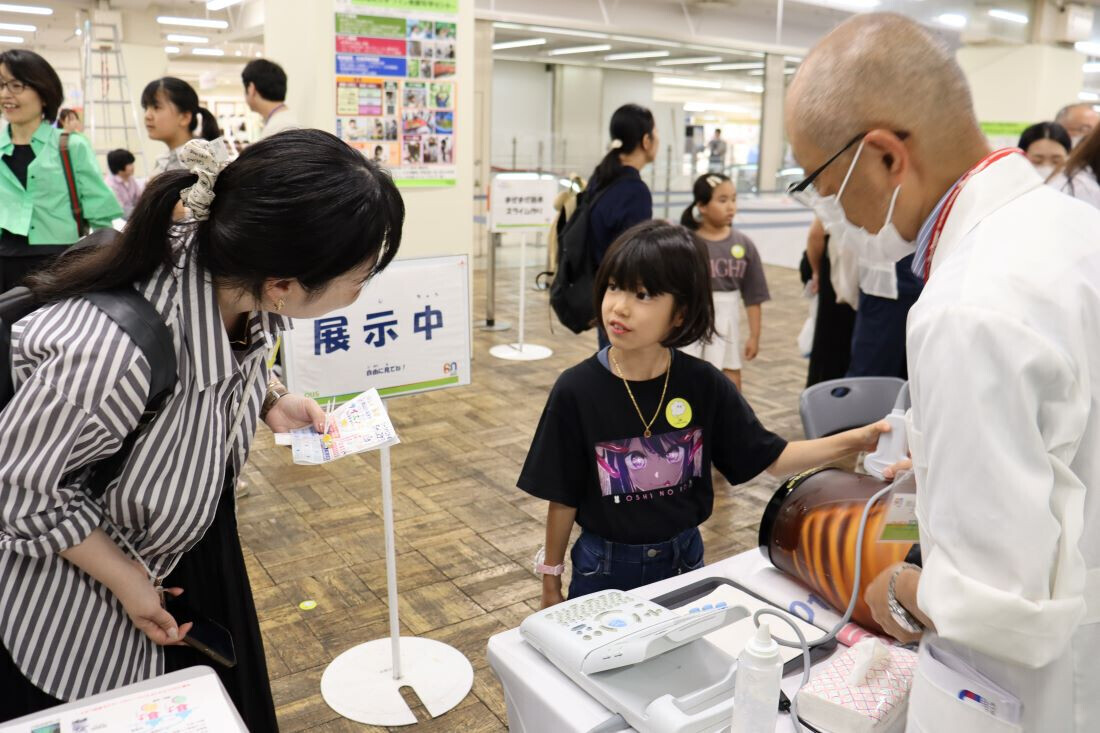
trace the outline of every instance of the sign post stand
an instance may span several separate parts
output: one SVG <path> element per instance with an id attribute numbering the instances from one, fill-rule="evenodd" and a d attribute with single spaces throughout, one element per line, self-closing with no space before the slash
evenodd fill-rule
<path id="1" fill-rule="evenodd" d="M 468 256 L 396 260 L 363 291 L 355 305 L 300 324 L 297 331 L 288 333 L 283 343 L 289 390 L 320 400 L 346 400 L 373 386 L 384 397 L 470 384 L 470 333 Z M 327 704 L 342 716 L 363 723 L 381 726 L 414 725 L 418 721 L 399 691 L 410 686 L 433 718 L 457 706 L 472 689 L 473 667 L 461 652 L 443 643 L 424 638 L 400 636 L 390 447 L 380 451 L 390 636 L 354 646 L 335 658 L 321 677 L 321 693 Z"/>
<path id="2" fill-rule="evenodd" d="M 491 226 L 494 236 L 504 231 L 515 231 L 520 232 L 519 306 L 517 343 L 499 344 L 490 349 L 490 355 L 507 360 L 528 361 L 546 359 L 554 353 L 551 348 L 525 342 L 526 278 L 526 253 L 528 233 L 545 231 L 553 222 L 555 213 L 553 203 L 557 193 L 557 181 L 534 174 L 534 180 L 497 177 L 492 181 L 490 217 Z"/>

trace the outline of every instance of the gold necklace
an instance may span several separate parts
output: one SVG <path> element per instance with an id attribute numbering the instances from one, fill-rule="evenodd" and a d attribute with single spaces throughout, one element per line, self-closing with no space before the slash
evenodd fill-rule
<path id="1" fill-rule="evenodd" d="M 633 394 L 628 381 L 625 377 L 623 371 L 615 357 L 613 349 L 609 349 L 609 356 L 619 376 L 622 380 L 632 403 L 644 427 L 644 437 L 649 438 L 652 436 L 651 427 L 659 416 L 662 408 L 667 390 L 671 368 L 672 357 L 670 352 L 668 364 L 666 367 L 664 384 L 657 408 L 653 417 L 647 422 Z"/>

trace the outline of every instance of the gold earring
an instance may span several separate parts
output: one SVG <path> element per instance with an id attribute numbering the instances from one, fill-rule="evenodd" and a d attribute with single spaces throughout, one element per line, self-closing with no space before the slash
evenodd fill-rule
<path id="1" fill-rule="evenodd" d="M 285 305 L 285 301 L 283 299 L 279 299 L 275 304 L 275 308 L 277 312 L 281 312 Z"/>

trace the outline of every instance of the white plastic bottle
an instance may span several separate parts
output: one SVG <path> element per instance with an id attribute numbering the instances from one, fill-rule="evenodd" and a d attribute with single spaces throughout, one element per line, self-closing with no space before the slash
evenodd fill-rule
<path id="1" fill-rule="evenodd" d="M 781 687 L 782 663 L 778 644 L 773 640 L 767 623 L 761 623 L 754 636 L 739 655 L 735 677 L 734 700 L 731 733 L 771 733 L 776 728 Z"/>

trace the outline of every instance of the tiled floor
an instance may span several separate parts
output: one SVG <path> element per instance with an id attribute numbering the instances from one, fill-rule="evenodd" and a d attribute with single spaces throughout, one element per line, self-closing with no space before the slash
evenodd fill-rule
<path id="1" fill-rule="evenodd" d="M 393 449 L 396 535 L 402 633 L 439 639 L 460 649 L 474 664 L 473 692 L 454 710 L 433 721 L 420 707 L 415 731 L 505 731 L 506 711 L 501 689 L 484 657 L 489 636 L 517 625 L 538 603 L 540 584 L 529 568 L 543 537 L 545 504 L 517 490 L 514 485 L 549 388 L 560 371 L 593 353 L 595 334 L 574 336 L 559 326 L 551 334 L 546 294 L 531 292 L 527 298 L 528 340 L 553 347 L 554 357 L 540 362 L 506 362 L 488 356 L 490 346 L 514 340 L 516 332 L 488 333 L 475 330 L 472 386 L 391 400 L 389 410 L 403 442 Z M 350 457 L 321 468 L 292 465 L 288 448 L 274 447 L 270 433 L 262 428 L 245 474 L 252 492 L 239 503 L 239 522 L 263 632 L 281 731 L 379 731 L 341 718 L 327 707 L 320 694 L 320 678 L 329 661 L 351 646 L 388 635 L 383 530 L 377 453 Z M 789 438 L 801 437 L 796 400 L 804 383 L 806 362 L 798 356 L 794 340 L 807 314 L 796 271 L 768 267 L 767 274 L 774 300 L 765 305 L 761 354 L 744 370 L 745 394 L 766 426 Z M 708 559 L 721 558 L 754 546 L 760 512 L 778 482 L 765 477 L 734 489 L 716 475 L 714 516 L 702 528 Z M 498 318 L 516 321 L 515 272 L 498 272 Z M 475 315 L 483 315 L 483 275 L 475 275 Z M 314 610 L 299 610 L 300 601 L 315 600 Z"/>

